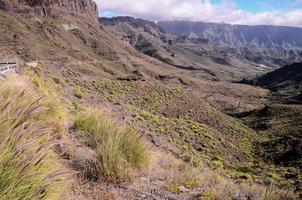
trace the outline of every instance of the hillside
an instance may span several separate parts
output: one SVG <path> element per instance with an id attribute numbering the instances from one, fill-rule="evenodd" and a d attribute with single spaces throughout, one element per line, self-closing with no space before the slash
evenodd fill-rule
<path id="1" fill-rule="evenodd" d="M 260 86 L 271 90 L 277 94 L 273 95 L 278 99 L 286 99 L 287 102 L 296 103 L 302 103 L 301 101 L 302 89 L 302 63 L 294 63 L 296 64 L 289 65 L 281 68 L 277 70 L 260 77 L 255 80 L 255 83 Z"/>
<path id="2" fill-rule="evenodd" d="M 153 22 L 145 20 L 132 18 L 133 17 L 116 17 L 112 18 L 101 18 L 100 23 L 106 27 L 110 31 L 118 38 L 123 41 L 129 43 L 139 51 L 164 62 L 176 68 L 186 69 L 190 75 L 199 78 L 205 78 L 211 80 L 233 81 L 262 74 L 272 69 L 269 67 L 264 69 L 262 65 L 251 60 L 246 59 L 246 57 L 242 55 L 238 55 L 234 50 L 225 45 L 209 43 L 208 40 L 201 38 L 192 38 L 187 36 L 183 37 L 179 37 L 172 32 L 168 33 L 162 28 Z"/>
<path id="3" fill-rule="evenodd" d="M 258 156 L 258 150 L 265 146 L 264 140 L 246 119 L 238 119 L 233 115 L 262 109 L 269 103 L 267 90 L 247 85 L 207 80 L 202 77 L 208 73 L 205 69 L 197 76 L 193 70 L 174 66 L 157 57 L 144 54 L 132 46 L 135 42 L 123 41 L 127 35 L 117 38 L 121 32 L 105 28 L 98 22 L 95 3 L 90 0 L 60 1 L 53 0 L 29 1 L 0 0 L 0 56 L 5 59 L 15 57 L 21 60 L 20 75 L 9 77 L 0 84 L 1 114 L 0 134 L 1 144 L 1 152 L 9 152 L 0 156 L 0 164 L 5 163 L 6 170 L 0 170 L 0 199 L 63 199 L 69 200 L 84 199 L 219 199 L 298 199 L 301 192 L 299 165 L 280 165 L 263 156 Z M 169 55 L 159 39 L 149 33 L 163 33 L 166 38 L 173 37 L 159 29 L 152 23 L 134 20 L 134 24 L 124 25 L 131 34 L 140 32 L 143 25 L 146 29 L 143 38 L 155 46 L 163 57 Z M 18 198 L 8 196 L 18 194 Z M 172 62 L 184 62 L 180 59 Z"/>
<path id="4" fill-rule="evenodd" d="M 163 30 L 178 37 L 185 36 L 191 38 L 196 38 L 207 41 L 206 45 L 216 49 L 222 49 L 226 56 L 236 55 L 236 57 L 242 58 L 254 63 L 260 65 L 259 70 L 264 70 L 264 72 L 297 62 L 301 62 L 302 39 L 301 35 L 302 29 L 293 27 L 263 26 L 256 26 L 236 25 L 212 23 L 177 21 L 165 21 L 157 23 Z"/>
<path id="5" fill-rule="evenodd" d="M 244 83 L 253 84 L 270 90 L 271 92 L 269 96 L 270 104 L 266 105 L 263 109 L 253 111 L 239 114 L 238 117 L 242 119 L 244 123 L 258 132 L 264 140 L 256 145 L 258 154 L 266 160 L 275 164 L 286 166 L 292 166 L 296 168 L 301 168 L 302 158 L 302 146 L 301 133 L 302 129 L 301 118 L 302 109 L 301 105 L 301 75 L 302 69 L 301 63 L 297 63 L 280 68 L 255 79 L 241 81 Z M 289 172 L 292 176 L 301 176 L 301 172 L 297 174 Z M 300 182 L 296 184 L 302 184 Z"/>

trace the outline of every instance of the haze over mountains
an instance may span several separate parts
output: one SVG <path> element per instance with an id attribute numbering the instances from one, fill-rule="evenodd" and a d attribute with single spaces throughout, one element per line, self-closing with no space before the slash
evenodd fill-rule
<path id="1" fill-rule="evenodd" d="M 294 27 L 279 26 L 261 25 L 256 26 L 240 25 L 236 25 L 213 23 L 198 22 L 180 21 L 160 21 L 156 24 L 164 30 L 170 33 L 179 37 L 184 36 L 209 40 L 209 42 L 228 46 L 232 48 L 247 46 L 247 47 L 266 48 L 280 48 L 289 50 L 290 49 L 302 49 L 302 28 Z"/>
<path id="2" fill-rule="evenodd" d="M 171 21 L 154 23 L 150 21 L 126 17 L 118 17 L 114 18 L 102 18 L 100 21 L 112 31 L 130 42 L 135 47 L 142 52 L 159 59 L 169 64 L 179 67 L 196 70 L 197 75 L 199 70 L 209 72 L 204 77 L 221 80 L 236 80 L 260 75 L 286 65 L 302 61 L 302 28 L 269 26 L 247 26 L 197 22 Z"/>
<path id="3" fill-rule="evenodd" d="M 258 26 L 234 25 L 197 22 L 158 22 L 159 27 L 168 32 L 179 37 L 184 36 L 191 38 L 197 38 L 205 40 L 210 44 L 223 49 L 228 54 L 234 54 L 255 63 L 264 65 L 265 66 L 275 68 L 302 61 L 302 28 L 278 26 L 270 26 L 266 25 Z"/>

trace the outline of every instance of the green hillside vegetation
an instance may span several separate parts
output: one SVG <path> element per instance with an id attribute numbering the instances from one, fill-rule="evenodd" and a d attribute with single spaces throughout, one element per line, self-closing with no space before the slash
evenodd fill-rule
<path id="1" fill-rule="evenodd" d="M 68 14 L 51 18 L 22 13 L 16 14 L 0 10 L 0 53 L 16 56 L 24 61 L 38 61 L 38 66 L 21 65 L 21 74 L 0 83 L 0 198 L 9 200 L 22 199 L 74 200 L 79 199 L 181 199 L 236 200 L 249 199 L 272 200 L 293 200 L 301 198 L 301 106 L 270 105 L 268 110 L 265 106 L 271 103 L 268 96 L 271 92 L 256 87 L 224 82 L 208 81 L 192 75 L 192 71 L 176 68 L 170 66 L 137 51 L 129 45 L 121 42 L 101 25 L 88 22 L 80 16 Z M 63 28 L 66 23 L 78 28 L 70 30 Z"/>
<path id="2" fill-rule="evenodd" d="M 103 179 L 117 181 L 130 177 L 133 172 L 133 168 L 138 169 L 146 168 L 148 164 L 148 152 L 146 147 L 138 137 L 137 133 L 130 128 L 120 126 L 116 121 L 96 110 L 90 110 L 90 111 L 78 113 L 75 119 L 73 128 L 79 135 L 96 153 L 97 162 L 95 164 L 95 169 L 93 169 L 97 174 L 95 175 Z"/>

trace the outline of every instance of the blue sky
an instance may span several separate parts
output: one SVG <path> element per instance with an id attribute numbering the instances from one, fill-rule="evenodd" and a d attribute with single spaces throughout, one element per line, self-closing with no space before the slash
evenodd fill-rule
<path id="1" fill-rule="evenodd" d="M 302 7 L 302 0 L 299 1 L 295 0 L 234 0 L 235 4 L 239 7 L 238 8 L 244 11 L 251 12 L 260 12 L 281 11 L 286 11 L 296 9 L 301 9 Z M 212 0 L 212 2 L 216 4 L 222 2 L 222 0 Z"/>
<path id="2" fill-rule="evenodd" d="M 121 15 L 124 16 L 131 16 L 155 21 L 162 20 L 183 20 L 198 21 L 221 22 L 236 24 L 241 24 L 256 25 L 261 24 L 278 25 L 295 26 L 302 27 L 302 0 L 94 0 L 98 3 L 100 11 L 100 15 L 104 17 L 109 17 Z"/>
<path id="3" fill-rule="evenodd" d="M 113 12 L 115 11 L 113 11 L 107 10 L 109 11 L 104 11 L 100 14 L 104 17 L 112 17 L 117 16 L 120 14 Z"/>

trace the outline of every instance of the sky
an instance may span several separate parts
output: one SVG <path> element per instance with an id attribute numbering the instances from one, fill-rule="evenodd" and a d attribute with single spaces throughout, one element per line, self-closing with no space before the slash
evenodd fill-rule
<path id="1" fill-rule="evenodd" d="M 302 27 L 302 0 L 95 0 L 99 6 L 99 12 L 102 17 L 123 16 L 131 16 L 155 21 L 166 20 L 184 20 L 195 21 L 218 22 L 236 24 L 258 25 L 262 24 L 271 25 L 281 25 Z"/>

